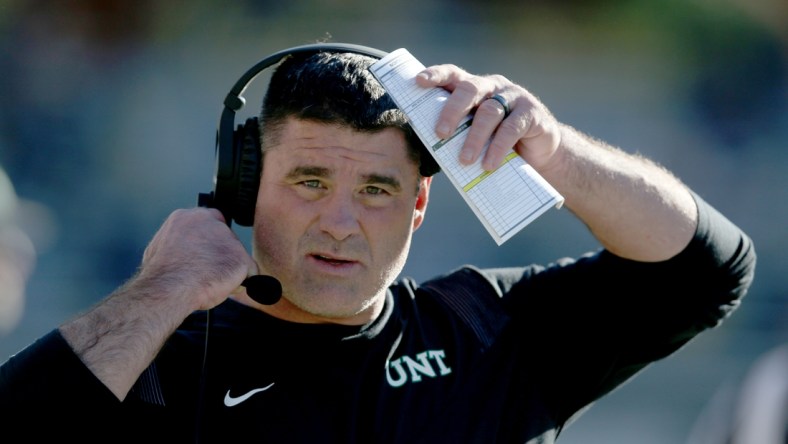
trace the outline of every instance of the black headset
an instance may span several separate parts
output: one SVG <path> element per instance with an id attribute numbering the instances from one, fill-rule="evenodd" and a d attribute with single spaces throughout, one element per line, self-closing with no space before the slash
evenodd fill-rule
<path id="1" fill-rule="evenodd" d="M 245 99 L 241 96 L 250 83 L 264 70 L 290 55 L 296 54 L 326 52 L 346 52 L 365 55 L 378 59 L 384 58 L 387 52 L 373 48 L 354 44 L 336 43 L 318 43 L 293 47 L 272 54 L 264 58 L 252 67 L 239 78 L 224 100 L 224 107 L 217 130 L 216 138 L 215 159 L 214 188 L 210 193 L 199 193 L 198 198 L 198 206 L 218 208 L 223 214 L 228 225 L 233 221 L 242 226 L 251 226 L 253 222 L 262 164 L 262 158 L 258 117 L 248 118 L 244 124 L 239 124 L 235 128 L 235 113 L 245 105 Z"/>

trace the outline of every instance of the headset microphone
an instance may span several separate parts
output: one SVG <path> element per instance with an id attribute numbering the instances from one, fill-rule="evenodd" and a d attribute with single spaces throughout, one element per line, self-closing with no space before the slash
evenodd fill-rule
<path id="1" fill-rule="evenodd" d="M 263 305 L 271 305 L 277 303 L 281 297 L 282 291 L 281 283 L 274 277 L 266 275 L 255 275 L 247 278 L 243 281 L 242 285 L 246 287 L 247 294 L 250 298 Z"/>

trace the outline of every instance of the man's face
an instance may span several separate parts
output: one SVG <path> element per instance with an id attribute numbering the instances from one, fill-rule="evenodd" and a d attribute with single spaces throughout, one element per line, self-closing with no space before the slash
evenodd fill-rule
<path id="1" fill-rule="evenodd" d="M 359 132 L 345 127 L 289 118 L 282 127 L 272 146 L 267 146 L 255 216 L 253 249 L 261 272 L 278 278 L 283 285 L 282 301 L 264 309 L 277 317 L 300 322 L 330 322 L 348 324 L 362 324 L 376 317 L 382 307 L 386 288 L 404 267 L 413 231 L 421 224 L 427 204 L 430 180 L 419 176 L 418 167 L 408 156 L 407 146 L 402 132 L 392 127 L 376 133 Z"/>

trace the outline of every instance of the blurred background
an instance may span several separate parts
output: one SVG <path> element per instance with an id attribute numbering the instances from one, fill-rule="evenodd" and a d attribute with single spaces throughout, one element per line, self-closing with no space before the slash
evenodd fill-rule
<path id="1" fill-rule="evenodd" d="M 454 63 L 476 73 L 500 73 L 535 92 L 560 120 L 596 137 L 664 164 L 752 236 L 760 256 L 755 282 L 743 305 L 730 319 L 606 397 L 564 431 L 561 443 L 699 443 L 715 432 L 707 418 L 729 409 L 732 391 L 762 354 L 788 341 L 788 235 L 788 4 L 783 0 L 577 0 L 532 1 L 406 0 L 379 3 L 359 0 L 258 1 L 48 0 L 0 0 L 0 164 L 1 168 L 0 259 L 12 264 L 0 291 L 0 362 L 72 315 L 97 302 L 134 273 L 147 242 L 172 209 L 195 206 L 198 193 L 212 190 L 215 133 L 224 97 L 239 76 L 264 56 L 285 48 L 323 40 L 361 44 L 389 51 L 404 46 L 425 64 Z M 443 176 L 436 178 L 426 224 L 417 232 L 406 274 L 421 280 L 469 262 L 484 266 L 550 261 L 596 248 L 596 243 L 566 209 L 552 209 L 499 248 Z M 237 120 L 257 113 L 265 82 L 261 77 L 250 88 Z M 249 229 L 236 229 L 247 242 Z"/>

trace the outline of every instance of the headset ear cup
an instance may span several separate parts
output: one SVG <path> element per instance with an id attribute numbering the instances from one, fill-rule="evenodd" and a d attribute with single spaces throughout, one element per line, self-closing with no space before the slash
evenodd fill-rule
<path id="1" fill-rule="evenodd" d="M 239 145 L 236 150 L 239 154 L 238 173 L 238 185 L 233 214 L 233 218 L 239 226 L 251 226 L 253 223 L 262 165 L 262 158 L 258 120 L 256 117 L 248 118 L 243 126 L 239 125 L 234 136 L 235 143 Z"/>

